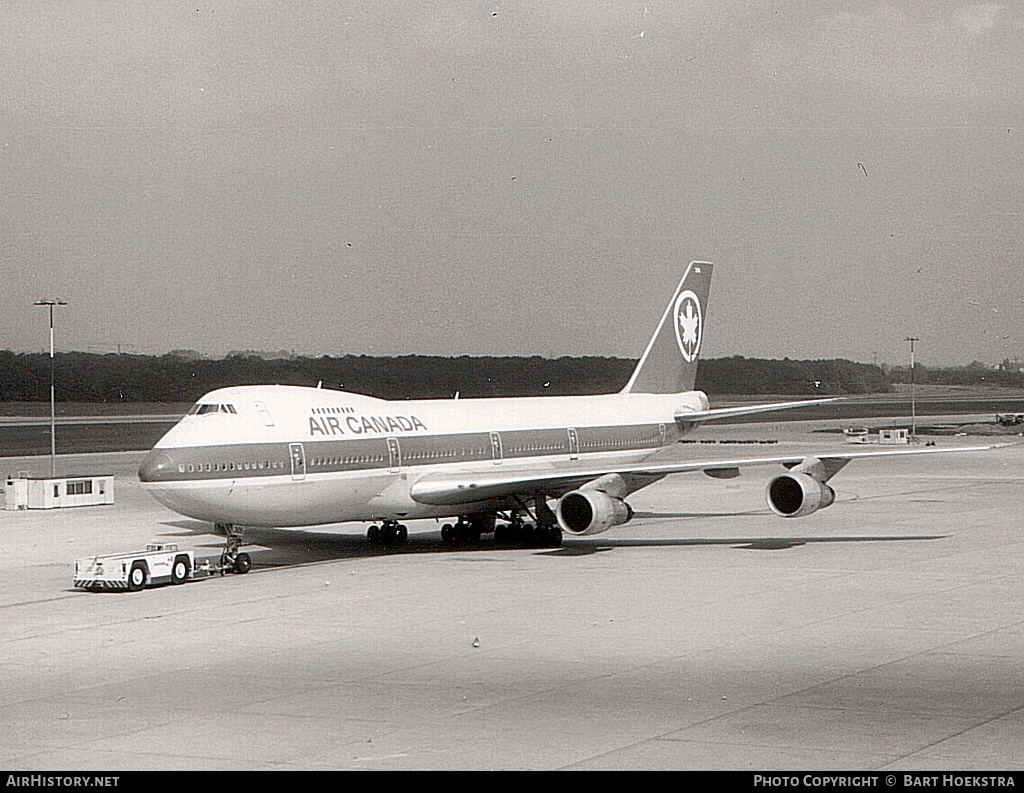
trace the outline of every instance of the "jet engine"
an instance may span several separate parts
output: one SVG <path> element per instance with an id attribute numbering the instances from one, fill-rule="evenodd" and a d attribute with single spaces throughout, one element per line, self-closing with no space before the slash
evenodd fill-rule
<path id="1" fill-rule="evenodd" d="M 780 516 L 789 518 L 802 517 L 811 514 L 819 509 L 830 506 L 835 501 L 835 491 L 827 484 L 803 472 L 790 472 L 773 478 L 769 483 L 766 493 L 767 502 L 773 512 Z"/>
<path id="2" fill-rule="evenodd" d="M 612 496 L 601 490 L 589 488 L 585 488 L 567 493 L 560 498 L 555 509 L 559 525 L 566 531 L 574 535 L 589 535 L 601 533 L 614 526 L 626 523 L 633 517 L 633 509 L 623 500 Z"/>

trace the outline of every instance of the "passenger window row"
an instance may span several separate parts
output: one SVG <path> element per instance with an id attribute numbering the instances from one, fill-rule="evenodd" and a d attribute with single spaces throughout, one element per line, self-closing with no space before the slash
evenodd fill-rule
<path id="1" fill-rule="evenodd" d="M 278 460 L 262 460 L 262 461 L 201 463 L 178 464 L 179 473 L 236 471 L 263 470 L 273 470 L 285 467 L 285 462 Z"/>
<path id="2" fill-rule="evenodd" d="M 383 462 L 384 458 L 384 454 L 376 454 L 372 455 L 359 455 L 336 457 L 327 457 L 311 458 L 310 463 L 310 467 L 316 467 L 332 465 L 342 465 L 375 462 Z"/>

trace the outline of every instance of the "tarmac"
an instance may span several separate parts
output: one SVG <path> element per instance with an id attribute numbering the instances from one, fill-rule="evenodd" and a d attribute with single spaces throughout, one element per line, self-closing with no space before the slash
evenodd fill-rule
<path id="1" fill-rule="evenodd" d="M 74 558 L 137 549 L 158 538 L 216 559 L 223 541 L 207 525 L 171 514 L 140 490 L 135 474 L 142 452 L 59 456 L 58 472 L 115 474 L 115 505 L 61 510 L 0 512 L 0 767 L 21 771 L 393 769 L 868 771 L 1004 771 L 1024 769 L 1024 446 L 982 452 L 853 461 L 832 482 L 839 496 L 834 506 L 796 521 L 777 518 L 765 506 L 764 489 L 773 469 L 750 469 L 733 481 L 692 474 L 670 477 L 631 496 L 635 520 L 599 536 L 567 539 L 559 549 L 500 549 L 487 538 L 474 548 L 442 546 L 435 521 L 412 523 L 406 549 L 369 548 L 362 525 L 331 526 L 315 531 L 248 530 L 253 572 L 124 594 L 86 592 L 72 588 Z M 741 446 L 744 454 L 847 447 L 842 435 L 813 432 L 835 421 L 734 425 L 700 430 L 700 453 L 734 456 L 738 449 L 711 441 L 778 441 Z M 49 457 L 0 459 L 0 473 L 48 473 Z M 977 438 L 938 438 L 938 447 L 979 443 Z M 680 445 L 672 455 L 693 454 L 696 446 Z"/>

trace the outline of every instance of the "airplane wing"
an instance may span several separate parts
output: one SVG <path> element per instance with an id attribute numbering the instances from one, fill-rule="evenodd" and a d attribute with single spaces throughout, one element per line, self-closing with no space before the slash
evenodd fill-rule
<path id="1" fill-rule="evenodd" d="M 750 405 L 711 409 L 703 411 L 679 411 L 674 414 L 675 421 L 682 426 L 690 426 L 706 422 L 738 416 L 817 405 L 843 400 L 843 396 L 830 398 Z"/>
<path id="2" fill-rule="evenodd" d="M 681 462 L 635 464 L 619 467 L 569 469 L 565 468 L 510 469 L 503 471 L 430 474 L 418 479 L 411 487 L 411 497 L 421 504 L 455 506 L 514 496 L 531 496 L 538 491 L 553 495 L 567 492 L 608 474 L 618 474 L 624 478 L 636 478 L 648 484 L 670 474 L 702 471 L 713 478 L 731 478 L 739 475 L 740 467 L 779 465 L 789 468 L 802 464 L 822 463 L 826 481 L 852 460 L 861 458 L 921 454 L 934 454 L 989 450 L 1006 444 L 992 444 L 987 446 L 938 448 L 932 447 L 904 449 L 839 452 L 833 451 L 754 458 L 747 457 Z"/>

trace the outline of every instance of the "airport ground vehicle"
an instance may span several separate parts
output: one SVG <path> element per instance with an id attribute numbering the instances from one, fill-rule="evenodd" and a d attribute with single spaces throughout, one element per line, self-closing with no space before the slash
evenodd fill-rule
<path id="1" fill-rule="evenodd" d="M 229 571 L 241 574 L 247 573 L 251 566 L 251 559 L 247 553 L 223 554 L 216 565 L 206 558 L 197 563 L 191 551 L 179 550 L 177 543 L 152 542 L 142 551 L 80 558 L 75 561 L 74 587 L 90 590 L 117 590 L 137 592 L 148 586 L 164 583 L 183 584 L 188 580 L 222 574 Z"/>

